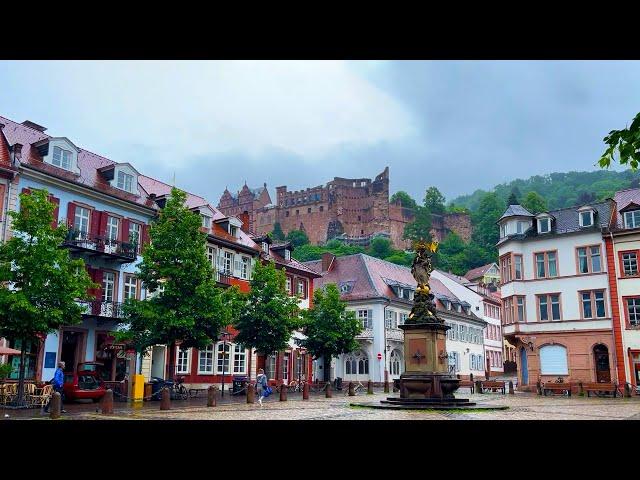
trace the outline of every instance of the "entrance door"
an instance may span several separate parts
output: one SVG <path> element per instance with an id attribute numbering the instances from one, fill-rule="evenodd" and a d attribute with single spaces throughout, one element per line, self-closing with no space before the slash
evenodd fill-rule
<path id="1" fill-rule="evenodd" d="M 528 373 L 527 356 L 525 348 L 521 348 L 520 353 L 520 359 L 522 382 L 523 386 L 528 384 Z"/>
<path id="2" fill-rule="evenodd" d="M 599 344 L 595 346 L 593 350 L 595 363 L 596 375 L 596 381 L 600 383 L 601 382 L 607 383 L 611 382 L 611 378 L 610 369 L 608 348 L 604 345 Z"/>
<path id="3" fill-rule="evenodd" d="M 158 377 L 164 379 L 165 365 L 165 354 L 166 346 L 152 346 L 151 373 L 151 377 Z"/>
<path id="4" fill-rule="evenodd" d="M 84 332 L 65 330 L 64 329 L 62 337 L 61 356 L 60 355 L 61 361 L 65 361 L 65 372 L 71 372 L 75 371 L 78 364 L 79 363 L 84 361 Z"/>

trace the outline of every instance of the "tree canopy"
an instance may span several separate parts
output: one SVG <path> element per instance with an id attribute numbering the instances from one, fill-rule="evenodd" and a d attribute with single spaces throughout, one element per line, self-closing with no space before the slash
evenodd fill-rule
<path id="1" fill-rule="evenodd" d="M 408 208 L 415 209 L 417 205 L 415 201 L 407 192 L 403 191 L 398 191 L 392 195 L 389 202 L 393 204 L 400 200 L 402 207 Z"/>
<path id="2" fill-rule="evenodd" d="M 279 222 L 275 222 L 274 225 L 273 231 L 271 232 L 271 236 L 274 240 L 278 240 L 281 241 L 285 240 L 285 236 Z"/>
<path id="3" fill-rule="evenodd" d="M 307 235 L 304 231 L 300 230 L 292 230 L 286 235 L 286 240 L 290 241 L 294 248 L 296 248 L 309 243 L 309 239 Z"/>
<path id="4" fill-rule="evenodd" d="M 640 160 L 640 112 L 634 118 L 630 126 L 624 129 L 610 131 L 603 141 L 608 146 L 598 162 L 601 168 L 609 168 L 611 164 L 616 162 L 616 152 L 618 158 L 617 162 L 621 165 L 629 165 L 633 171 L 637 170 Z"/>
<path id="5" fill-rule="evenodd" d="M 521 205 L 525 208 L 531 213 L 535 215 L 539 213 L 544 212 L 548 210 L 546 202 L 544 198 L 534 191 L 530 191 L 523 199 Z"/>

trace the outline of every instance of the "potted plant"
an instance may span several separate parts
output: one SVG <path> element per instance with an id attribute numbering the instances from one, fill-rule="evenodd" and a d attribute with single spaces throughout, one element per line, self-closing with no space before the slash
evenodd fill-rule
<path id="1" fill-rule="evenodd" d="M 12 373 L 13 369 L 11 364 L 9 363 L 3 363 L 5 364 L 0 364 L 0 382 L 4 382 L 8 376 Z"/>

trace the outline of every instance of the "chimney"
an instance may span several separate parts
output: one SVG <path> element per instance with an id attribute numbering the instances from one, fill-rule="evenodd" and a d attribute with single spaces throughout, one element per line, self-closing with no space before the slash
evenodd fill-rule
<path id="1" fill-rule="evenodd" d="M 326 252 L 322 254 L 322 272 L 329 272 L 332 266 L 333 262 L 336 257 L 336 256 L 329 252 Z"/>
<path id="2" fill-rule="evenodd" d="M 15 143 L 11 148 L 13 153 L 13 157 L 14 161 L 16 160 L 20 161 L 21 159 L 22 153 L 22 149 L 23 145 L 18 143 Z"/>
<path id="3" fill-rule="evenodd" d="M 249 234 L 249 226 L 250 224 L 249 215 L 248 211 L 245 210 L 242 214 L 238 215 L 238 218 L 242 221 L 242 225 L 241 228 L 245 233 Z"/>
<path id="4" fill-rule="evenodd" d="M 47 128 L 28 120 L 26 120 L 21 124 L 23 125 L 36 130 L 43 132 L 47 130 Z"/>

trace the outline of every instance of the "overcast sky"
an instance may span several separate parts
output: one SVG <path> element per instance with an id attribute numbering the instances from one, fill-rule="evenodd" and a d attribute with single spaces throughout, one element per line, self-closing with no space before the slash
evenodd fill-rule
<path id="1" fill-rule="evenodd" d="M 215 205 L 226 185 L 235 192 L 246 182 L 252 187 L 267 183 L 273 199 L 275 186 L 286 185 L 292 190 L 326 183 L 334 177 L 373 177 L 390 166 L 391 192 L 404 189 L 419 200 L 427 186 L 436 185 L 448 199 L 517 178 L 557 171 L 592 170 L 603 149 L 602 139 L 610 130 L 625 127 L 640 109 L 640 62 L 636 61 L 225 61 L 196 62 L 104 61 L 0 61 L 0 115 L 19 122 L 28 119 L 48 128 L 47 134 L 68 137 L 78 146 L 120 162 L 130 162 L 143 173 L 171 183 L 175 172 L 177 186 L 206 197 Z"/>

